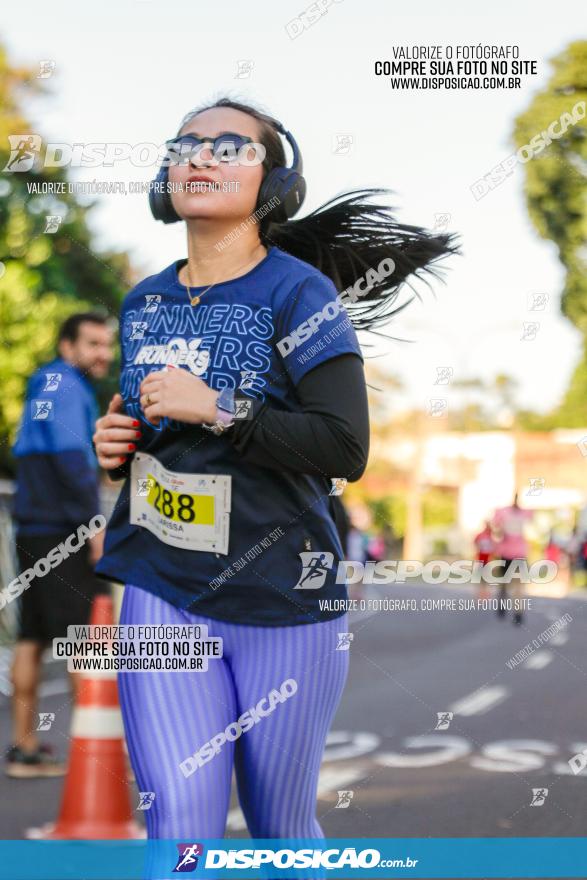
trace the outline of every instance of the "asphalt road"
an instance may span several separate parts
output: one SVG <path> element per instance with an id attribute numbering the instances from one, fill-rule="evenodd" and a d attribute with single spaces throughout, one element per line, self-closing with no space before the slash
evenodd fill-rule
<path id="1" fill-rule="evenodd" d="M 522 626 L 514 626 L 511 614 L 500 620 L 493 610 L 458 608 L 476 597 L 474 590 L 420 585 L 364 588 L 363 598 L 415 599 L 419 610 L 369 610 L 352 614 L 351 672 L 326 751 L 320 785 L 318 816 L 327 837 L 466 837 L 585 836 L 585 799 L 587 795 L 587 769 L 575 775 L 567 762 L 587 747 L 586 703 L 587 692 L 587 602 L 581 598 L 532 598 Z M 2 777 L 0 784 L 0 838 L 23 838 L 25 829 L 56 818 L 62 780 L 12 780 Z M 58 720 L 45 737 L 62 751 L 66 750 L 70 708 L 62 664 L 48 663 L 40 711 L 55 712 Z M 234 796 L 226 836 L 248 836 Z M 9 708 L 7 698 L 0 695 L 0 739 L 9 743 Z M 429 599 L 455 600 L 457 610 L 427 610 L 421 606 Z M 525 660 L 515 663 L 516 654 L 536 638 L 537 646 Z M 552 637 L 543 634 L 555 620 L 562 620 L 563 629 Z"/>

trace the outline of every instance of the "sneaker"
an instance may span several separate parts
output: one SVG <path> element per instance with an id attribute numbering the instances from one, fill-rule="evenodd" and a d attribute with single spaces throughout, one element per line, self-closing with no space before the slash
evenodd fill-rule
<path id="1" fill-rule="evenodd" d="M 32 753 L 23 751 L 20 747 L 13 745 L 6 751 L 5 772 L 7 776 L 15 778 L 55 777 L 64 775 L 66 768 L 64 764 L 58 761 L 54 755 L 52 747 L 47 745 L 42 745 Z"/>

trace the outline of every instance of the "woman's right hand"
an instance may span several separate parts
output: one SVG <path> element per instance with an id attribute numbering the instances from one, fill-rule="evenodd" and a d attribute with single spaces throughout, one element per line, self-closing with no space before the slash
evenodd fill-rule
<path id="1" fill-rule="evenodd" d="M 120 394 L 115 394 L 110 402 L 107 413 L 96 422 L 96 430 L 93 436 L 93 440 L 100 466 L 107 470 L 115 469 L 125 462 L 128 455 L 136 450 L 136 440 L 141 438 L 140 425 L 139 421 L 128 416 L 122 414 L 123 400 Z"/>

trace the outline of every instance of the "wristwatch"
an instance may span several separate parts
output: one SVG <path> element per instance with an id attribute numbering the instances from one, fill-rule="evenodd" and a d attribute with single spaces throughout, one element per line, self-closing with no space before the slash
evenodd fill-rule
<path id="1" fill-rule="evenodd" d="M 234 389 L 228 389 L 226 388 L 220 391 L 216 401 L 216 417 L 215 421 L 212 425 L 202 424 L 202 427 L 210 431 L 219 436 L 232 426 L 234 422 L 236 409 Z"/>

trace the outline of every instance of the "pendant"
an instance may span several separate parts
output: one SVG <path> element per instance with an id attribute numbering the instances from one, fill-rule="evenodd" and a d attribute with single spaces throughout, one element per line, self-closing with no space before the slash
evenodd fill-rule
<path id="1" fill-rule="evenodd" d="M 195 297 L 190 297 L 190 304 L 192 307 L 198 305 L 200 301 L 200 297 L 198 296 L 193 296 Z"/>

